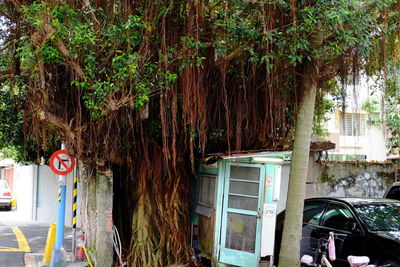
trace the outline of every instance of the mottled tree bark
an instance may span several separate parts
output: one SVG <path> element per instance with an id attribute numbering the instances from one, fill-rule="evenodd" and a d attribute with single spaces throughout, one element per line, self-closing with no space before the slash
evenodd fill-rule
<path id="1" fill-rule="evenodd" d="M 111 267 L 113 262 L 113 245 L 112 241 L 113 229 L 112 210 L 113 206 L 113 175 L 111 170 L 107 169 L 103 170 L 97 169 L 96 182 L 97 227 L 96 240 L 96 258 L 97 266 Z"/>
<path id="2" fill-rule="evenodd" d="M 88 168 L 84 163 L 80 163 L 79 167 L 80 171 L 78 189 L 78 194 L 79 202 L 81 213 L 82 231 L 84 232 L 86 239 L 86 246 L 89 250 L 94 251 L 95 247 L 96 237 L 96 227 L 97 229 L 96 220 L 96 187 L 94 173 L 91 168 Z"/>
<path id="3" fill-rule="evenodd" d="M 302 224 L 306 179 L 310 147 L 310 143 L 315 103 L 317 84 L 318 84 L 319 68 L 320 64 L 318 58 L 314 58 L 305 64 L 303 75 L 302 87 L 304 94 L 298 112 L 295 129 L 295 137 L 292 157 L 291 162 L 286 212 L 281 246 L 279 258 L 279 267 L 291 267 L 300 266 L 300 242 L 302 231 Z M 323 39 L 323 33 L 320 31 L 314 31 L 310 37 L 310 41 L 312 48 L 316 49 L 321 46 Z"/>

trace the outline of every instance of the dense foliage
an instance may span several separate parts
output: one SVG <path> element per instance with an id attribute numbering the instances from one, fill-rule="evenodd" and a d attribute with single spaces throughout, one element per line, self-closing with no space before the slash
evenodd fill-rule
<path id="1" fill-rule="evenodd" d="M 396 150 L 397 148 L 397 152 L 391 151 L 395 153 L 399 153 L 400 145 L 400 95 L 399 78 L 397 75 L 397 70 L 400 63 L 397 58 L 393 64 L 394 68 L 392 72 L 388 75 L 386 96 L 385 101 L 385 106 L 386 122 L 389 131 L 388 148 Z"/>

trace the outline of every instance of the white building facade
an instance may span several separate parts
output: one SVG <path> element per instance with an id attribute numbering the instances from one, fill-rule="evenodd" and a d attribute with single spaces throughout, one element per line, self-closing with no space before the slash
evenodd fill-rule
<path id="1" fill-rule="evenodd" d="M 337 145 L 334 150 L 329 151 L 331 159 L 342 160 L 356 160 L 379 161 L 385 161 L 387 158 L 387 133 L 383 118 L 382 109 L 383 93 L 379 90 L 375 89 L 377 82 L 363 76 L 354 87 L 353 85 L 347 85 L 347 90 L 345 112 L 341 109 L 335 110 L 333 114 L 329 114 L 329 119 L 326 126 L 329 134 L 329 140 Z M 377 110 L 369 113 L 362 109 L 363 104 L 367 101 L 371 102 L 376 101 L 375 105 Z"/>

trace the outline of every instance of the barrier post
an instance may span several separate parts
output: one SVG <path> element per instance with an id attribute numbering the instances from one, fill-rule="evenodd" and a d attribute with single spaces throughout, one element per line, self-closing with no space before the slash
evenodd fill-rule
<path id="1" fill-rule="evenodd" d="M 54 246 L 55 240 L 56 225 L 55 223 L 51 223 L 50 226 L 48 233 L 45 249 L 43 258 L 43 262 L 47 264 L 49 264 L 51 259 L 52 251 Z"/>
<path id="2" fill-rule="evenodd" d="M 77 214 L 77 181 L 78 183 L 77 177 L 74 177 L 73 197 L 73 203 L 72 207 L 73 211 L 72 226 L 73 233 L 72 246 L 72 250 L 74 259 L 76 259 L 76 232 Z"/>

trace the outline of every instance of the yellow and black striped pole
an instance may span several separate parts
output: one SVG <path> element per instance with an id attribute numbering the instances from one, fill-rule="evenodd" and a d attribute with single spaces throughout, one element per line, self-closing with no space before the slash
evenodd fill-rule
<path id="1" fill-rule="evenodd" d="M 58 195 L 57 199 L 59 203 L 61 200 L 61 183 L 59 186 Z"/>
<path id="2" fill-rule="evenodd" d="M 72 225 L 73 229 L 72 230 L 73 235 L 72 246 L 72 250 L 74 259 L 76 259 L 76 233 L 77 215 L 77 184 L 78 180 L 77 177 L 74 176 L 73 181 L 73 195 L 72 212 L 73 210 Z"/>
<path id="3" fill-rule="evenodd" d="M 76 229 L 77 217 L 77 185 L 77 177 L 74 177 L 73 197 L 73 213 L 72 226 L 75 230 Z"/>

